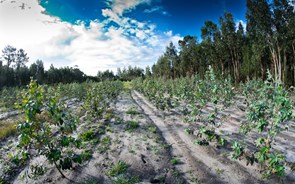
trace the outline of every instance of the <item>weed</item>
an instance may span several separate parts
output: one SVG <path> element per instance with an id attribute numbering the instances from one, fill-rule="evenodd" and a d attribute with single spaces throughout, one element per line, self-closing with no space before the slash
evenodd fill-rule
<path id="1" fill-rule="evenodd" d="M 108 124 L 105 128 L 106 131 L 112 133 L 113 130 L 112 129 Z"/>
<path id="2" fill-rule="evenodd" d="M 109 120 L 113 118 L 114 117 L 112 113 L 107 112 L 107 113 L 104 114 L 104 119 Z"/>
<path id="3" fill-rule="evenodd" d="M 0 122 L 0 141 L 3 140 L 8 137 L 16 134 L 17 133 L 16 124 L 11 122 L 5 121 L 4 122 Z"/>
<path id="4" fill-rule="evenodd" d="M 216 171 L 217 174 L 220 175 L 223 173 L 224 173 L 224 169 L 217 168 Z"/>
<path id="5" fill-rule="evenodd" d="M 106 175 L 110 177 L 115 177 L 121 174 L 122 174 L 126 173 L 129 166 L 128 165 L 128 164 L 123 161 L 119 160 L 118 162 L 107 171 Z"/>
<path id="6" fill-rule="evenodd" d="M 137 115 L 141 113 L 137 111 L 135 107 L 132 107 L 128 109 L 126 113 L 130 115 Z"/>
<path id="7" fill-rule="evenodd" d="M 31 171 L 29 175 L 28 176 L 29 178 L 36 179 L 40 176 L 44 175 L 46 172 L 47 168 L 45 167 L 41 164 L 40 165 L 36 164 L 37 165 L 31 165 L 30 167 L 30 171 Z"/>
<path id="8" fill-rule="evenodd" d="M 149 132 L 150 132 L 154 134 L 158 133 L 157 132 L 157 128 L 155 126 L 151 126 L 148 128 Z"/>
<path id="9" fill-rule="evenodd" d="M 126 126 L 125 130 L 130 131 L 128 132 L 132 132 L 136 129 L 139 128 L 139 123 L 136 121 L 128 121 L 126 122 Z"/>
<path id="10" fill-rule="evenodd" d="M 85 150 L 87 151 L 83 151 L 81 154 L 81 157 L 83 161 L 86 161 L 91 159 L 92 158 L 92 154 L 91 150 Z"/>
<path id="11" fill-rule="evenodd" d="M 94 139 L 95 135 L 94 131 L 95 130 L 92 129 L 88 130 L 79 135 L 80 139 L 83 141 L 90 141 Z"/>
<path id="12" fill-rule="evenodd" d="M 173 176 L 177 177 L 181 176 L 181 174 L 178 170 L 174 170 L 176 171 L 173 171 Z"/>
<path id="13" fill-rule="evenodd" d="M 164 149 L 168 149 L 172 146 L 171 145 L 166 143 L 162 143 L 161 142 L 160 147 Z"/>
<path id="14" fill-rule="evenodd" d="M 170 162 L 172 165 L 176 165 L 179 164 L 179 160 L 176 158 L 174 158 L 170 160 Z"/>
<path id="15" fill-rule="evenodd" d="M 108 136 L 105 137 L 101 139 L 101 144 L 100 142 L 101 145 L 98 149 L 99 152 L 102 153 L 106 152 L 109 148 L 112 143 L 111 142 L 111 138 Z"/>
<path id="16" fill-rule="evenodd" d="M 186 134 L 187 134 L 190 135 L 188 134 L 193 134 L 193 130 L 190 128 L 185 128 L 185 130 L 184 130 Z"/>

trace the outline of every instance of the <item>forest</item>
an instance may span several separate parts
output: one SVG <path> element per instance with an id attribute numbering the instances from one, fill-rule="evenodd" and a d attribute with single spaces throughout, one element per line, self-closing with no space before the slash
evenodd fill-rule
<path id="1" fill-rule="evenodd" d="M 247 0 L 246 23 L 245 27 L 240 21 L 237 27 L 233 14 L 226 12 L 221 16 L 218 23 L 210 21 L 206 21 L 201 29 L 201 41 L 198 41 L 196 37 L 188 35 L 178 42 L 179 50 L 172 42 L 168 45 L 165 52 L 152 67 L 152 74 L 157 77 L 176 78 L 183 76 L 192 76 L 197 74 L 203 77 L 210 64 L 220 76 L 225 77 L 230 76 L 237 83 L 251 79 L 266 79 L 267 70 L 270 70 L 273 75 L 288 86 L 295 84 L 295 17 L 294 6 L 290 4 L 287 0 L 279 0 L 267 1 Z"/>

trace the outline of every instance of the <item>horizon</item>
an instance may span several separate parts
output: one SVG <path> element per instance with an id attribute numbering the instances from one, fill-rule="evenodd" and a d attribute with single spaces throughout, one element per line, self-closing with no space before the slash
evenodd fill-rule
<path id="1" fill-rule="evenodd" d="M 12 1 L 2 0 L 0 4 L 0 45 L 1 51 L 5 46 L 10 45 L 18 49 L 23 48 L 31 59 L 28 65 L 39 59 L 43 61 L 46 71 L 52 63 L 55 67 L 76 66 L 87 75 L 95 76 L 98 71 L 112 70 L 115 74 L 118 68 L 133 66 L 144 68 L 155 63 L 165 50 L 166 46 L 172 41 L 177 48 L 178 41 L 187 35 L 196 36 L 200 42 L 200 30 L 206 20 L 210 20 L 217 23 L 219 18 L 225 12 L 231 12 L 233 15 L 237 24 L 241 21 L 245 26 L 245 15 L 246 9 L 245 0 L 235 1 L 218 0 L 202 1 L 177 1 L 173 2 L 166 0 L 131 0 L 127 1 L 119 0 L 110 0 L 100 1 L 88 0 L 83 2 L 76 0 L 51 0 L 53 1 L 20 0 Z"/>

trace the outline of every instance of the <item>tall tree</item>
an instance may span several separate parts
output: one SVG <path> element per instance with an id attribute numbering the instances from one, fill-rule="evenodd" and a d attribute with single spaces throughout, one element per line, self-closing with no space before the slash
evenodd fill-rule
<path id="1" fill-rule="evenodd" d="M 255 57 L 255 62 L 259 63 L 261 69 L 261 73 L 262 79 L 266 79 L 266 69 L 269 65 L 269 45 L 272 35 L 272 19 L 270 7 L 267 0 L 247 0 L 247 10 L 246 14 L 247 24 L 247 34 L 250 40 L 249 44 L 253 45 L 252 47 L 253 51 L 252 51 Z M 277 66 L 275 63 L 273 66 L 273 71 L 277 72 Z"/>
<path id="2" fill-rule="evenodd" d="M 236 34 L 236 29 L 232 14 L 227 12 L 224 15 L 224 17 L 220 17 L 221 33 L 221 34 L 230 57 L 231 65 L 233 68 L 234 78 L 236 82 L 236 83 L 240 82 L 240 68 L 242 60 L 241 52 L 243 37 L 243 30 L 242 26 L 240 31 L 239 29 L 237 33 Z"/>
<path id="3" fill-rule="evenodd" d="M 7 66 L 10 67 L 11 63 L 15 62 L 17 57 L 17 50 L 16 48 L 9 45 L 5 47 L 2 51 L 2 57 L 6 63 Z"/>
<path id="4" fill-rule="evenodd" d="M 194 75 L 197 70 L 198 59 L 197 54 L 197 41 L 196 37 L 187 35 L 182 39 L 184 40 L 179 40 L 180 52 L 179 56 L 181 61 L 181 65 L 182 75 L 185 76 L 190 76 Z"/>
<path id="5" fill-rule="evenodd" d="M 292 29 L 292 24 L 294 24 L 292 21 L 294 14 L 293 6 L 286 0 L 273 0 L 273 6 L 272 4 L 273 14 L 273 31 L 274 33 L 270 42 L 270 47 L 273 61 L 277 69 L 276 71 L 279 79 L 283 81 L 285 83 L 286 81 L 287 73 L 288 51 L 290 44 L 289 40 L 291 35 L 287 33 Z"/>
<path id="6" fill-rule="evenodd" d="M 176 48 L 172 42 L 170 42 L 168 46 L 166 48 L 166 52 L 164 53 L 164 57 L 166 57 L 169 63 L 171 72 L 172 72 L 169 76 L 169 77 L 176 78 L 180 76 L 179 66 L 180 62 L 178 57 Z M 168 71 L 168 67 L 167 65 L 167 69 Z"/>

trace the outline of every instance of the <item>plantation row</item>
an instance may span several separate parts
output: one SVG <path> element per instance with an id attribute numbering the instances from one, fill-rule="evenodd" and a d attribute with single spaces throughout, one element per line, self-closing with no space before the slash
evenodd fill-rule
<path id="1" fill-rule="evenodd" d="M 8 97 L 19 96 L 15 102 L 16 106 L 20 111 L 21 116 L 16 125 L 12 127 L 17 129 L 13 133 L 18 135 L 17 143 L 10 145 L 9 155 L 0 154 L 0 183 L 7 183 L 23 168 L 27 165 L 29 161 L 41 156 L 45 157 L 50 164 L 54 165 L 61 175 L 65 177 L 63 170 L 68 170 L 92 158 L 92 151 L 88 146 L 93 143 L 89 140 L 95 136 L 95 132 L 102 133 L 103 130 L 89 131 L 82 132 L 78 134 L 77 129 L 81 123 L 80 120 L 92 122 L 96 122 L 104 118 L 108 115 L 108 109 L 123 89 L 123 82 L 115 81 L 112 82 L 108 81 L 97 83 L 91 83 L 60 85 L 51 87 L 38 85 L 36 81 L 32 80 L 27 89 L 20 90 L 9 94 L 10 88 L 0 92 Z M 44 166 L 36 164 L 30 167 L 29 177 L 41 175 L 45 173 Z M 2 108 L 9 105 L 14 101 L 9 99 L 5 105 L 5 98 L 1 97 Z M 2 140 L 11 135 L 1 131 L 3 135 Z M 77 107 L 71 107 L 72 102 L 78 103 Z"/>
<path id="2" fill-rule="evenodd" d="M 238 87 L 233 87 L 230 79 L 219 80 L 211 68 L 206 74 L 203 80 L 197 75 L 191 78 L 181 78 L 173 80 L 157 79 L 138 79 L 133 81 L 133 88 L 143 94 L 159 109 L 182 115 L 185 122 L 189 123 L 186 129 L 184 130 L 187 134 L 196 135 L 195 144 L 202 145 L 217 144 L 217 147 L 226 148 L 231 152 L 232 159 L 245 160 L 247 163 L 252 165 L 256 163 L 260 166 L 260 171 L 263 177 L 267 178 L 275 175 L 282 176 L 287 172 L 294 172 L 294 162 L 288 162 L 286 156 L 279 149 L 275 149 L 277 140 L 280 133 L 287 131 L 289 127 L 292 127 L 294 117 L 292 112 L 293 103 L 289 97 L 286 89 L 276 80 L 269 74 L 267 81 L 253 80 L 242 84 Z M 236 127 L 239 127 L 239 132 L 234 136 L 226 132 L 224 128 L 231 118 L 236 119 Z M 241 117 L 234 117 L 235 112 L 242 112 Z"/>

